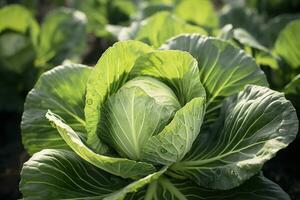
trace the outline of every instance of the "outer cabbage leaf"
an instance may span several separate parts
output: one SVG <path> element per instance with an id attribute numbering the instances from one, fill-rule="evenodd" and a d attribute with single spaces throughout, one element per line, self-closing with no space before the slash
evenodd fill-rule
<path id="1" fill-rule="evenodd" d="M 198 33 L 203 35 L 207 35 L 206 31 L 199 27 L 191 25 L 187 23 L 168 12 L 164 11 L 165 12 L 159 12 L 148 18 L 142 21 L 138 22 L 133 22 L 131 26 L 122 28 L 116 31 L 112 31 L 114 27 L 112 26 L 108 26 L 108 30 L 111 30 L 111 32 L 116 32 L 118 40 L 125 40 L 132 39 L 141 41 L 158 48 L 162 44 L 168 39 L 182 33 Z"/>
<path id="2" fill-rule="evenodd" d="M 88 199 L 99 200 L 97 199 L 112 200 L 123 199 L 127 193 L 133 192 L 158 178 L 166 169 L 165 167 L 159 171 L 133 182 L 117 177 L 99 169 L 80 158 L 78 155 L 71 151 L 47 149 L 33 155 L 31 159 L 25 163 L 21 173 L 20 189 L 22 192 L 25 199 L 75 199 Z"/>
<path id="3" fill-rule="evenodd" d="M 21 172 L 21 176 L 20 189 L 25 199 L 69 199 L 102 199 L 105 197 L 126 186 L 127 181 L 103 171 L 80 158 L 76 153 L 66 150 L 62 150 L 46 149 L 35 154 L 25 163 Z"/>
<path id="4" fill-rule="evenodd" d="M 86 24 L 87 22 L 85 14 L 79 11 L 63 8 L 51 12 L 46 16 L 41 28 L 39 43 L 36 45 L 37 57 L 34 63 L 38 66 L 43 66 L 47 63 L 51 63 L 53 65 L 58 65 L 62 63 L 65 59 L 70 59 L 74 61 L 80 60 L 80 57 L 84 51 L 86 36 Z"/>
<path id="5" fill-rule="evenodd" d="M 299 38 L 300 26 L 300 20 L 295 20 L 291 22 L 290 22 L 280 33 L 276 41 L 274 49 L 276 53 L 283 57 L 285 61 L 289 64 L 290 67 L 294 69 L 298 69 L 300 66 L 300 42 Z"/>
<path id="6" fill-rule="evenodd" d="M 200 78 L 201 82 L 205 88 L 207 96 L 207 106 L 205 123 L 213 122 L 217 116 L 218 112 L 215 112 L 221 107 L 221 100 L 225 97 L 232 95 L 242 90 L 246 84 L 268 85 L 266 78 L 262 70 L 257 65 L 254 59 L 238 48 L 235 47 L 229 43 L 215 38 L 205 37 L 195 34 L 185 34 L 174 38 L 168 41 L 166 44 L 162 45 L 161 49 L 175 49 L 189 52 L 193 57 L 197 59 L 200 73 Z"/>
<path id="7" fill-rule="evenodd" d="M 230 189 L 239 185 L 252 176 L 260 171 L 264 163 L 270 159 L 281 149 L 286 147 L 296 137 L 298 126 L 298 122 L 295 110 L 290 101 L 286 100 L 283 94 L 261 86 L 247 86 L 243 91 L 227 99 L 222 108 L 219 119 L 210 132 L 201 132 L 190 153 L 184 158 L 182 162 L 176 163 L 169 168 L 175 173 L 192 179 L 200 185 L 204 187 L 215 189 Z"/>
<path id="8" fill-rule="evenodd" d="M 190 181 L 184 180 L 176 180 L 163 177 L 152 183 L 145 189 L 132 194 L 127 196 L 126 200 L 140 200 L 144 199 L 151 200 L 159 200 L 163 199 L 174 200 L 197 200 L 201 199 L 210 200 L 271 200 L 290 200 L 289 196 L 276 184 L 261 175 L 256 175 L 246 182 L 240 186 L 236 188 L 229 190 L 224 191 L 220 190 L 211 190 L 199 187 Z"/>
<path id="9" fill-rule="evenodd" d="M 48 109 L 52 110 L 64 118 L 69 125 L 81 135 L 84 139 L 86 135 L 84 114 L 85 94 L 85 88 L 91 69 L 83 65 L 71 64 L 57 67 L 43 74 L 37 82 L 26 98 L 21 126 L 23 143 L 30 155 L 45 148 L 68 148 L 68 146 L 60 136 L 57 131 L 52 128 L 45 116 Z"/>
<path id="10" fill-rule="evenodd" d="M 171 199 L 178 199 L 191 200 L 195 199 L 226 200 L 250 200 L 258 198 L 262 200 L 290 200 L 288 196 L 279 186 L 260 175 L 255 176 L 240 186 L 231 190 L 225 191 L 220 191 L 205 189 L 197 186 L 191 182 L 186 180 L 182 181 L 172 179 L 160 178 L 167 168 L 164 168 L 146 177 L 130 183 L 129 181 L 120 178 L 107 173 L 82 160 L 78 155 L 71 151 L 61 150 L 46 149 L 34 155 L 30 160 L 25 163 L 21 173 L 20 189 L 25 199 L 75 199 L 85 199 L 96 200 L 100 199 L 111 200 L 118 200 L 122 199 L 133 200 L 150 199 L 148 200 Z"/>
<path id="11" fill-rule="evenodd" d="M 138 162 L 131 160 L 123 158 L 111 157 L 95 153 L 91 149 L 87 147 L 77 133 L 69 126 L 57 115 L 48 110 L 46 117 L 55 128 L 57 129 L 61 136 L 73 151 L 74 151 L 82 158 L 97 167 L 110 173 L 114 175 L 120 176 L 123 178 L 132 178 L 134 179 L 139 178 L 154 172 L 155 168 L 151 165 L 147 163 L 142 162 Z"/>
<path id="12" fill-rule="evenodd" d="M 111 47 L 105 51 L 94 68 L 92 73 L 87 84 L 86 104 L 85 109 L 85 114 L 87 126 L 88 136 L 87 144 L 91 147 L 98 152 L 105 152 L 105 146 L 98 138 L 97 134 L 102 135 L 99 131 L 101 118 L 101 114 L 100 110 L 103 105 L 109 96 L 114 93 L 127 81 L 129 72 L 130 72 L 135 62 L 136 58 L 140 56 L 153 50 L 152 48 L 147 45 L 137 41 L 126 41 L 122 42 L 118 42 Z"/>

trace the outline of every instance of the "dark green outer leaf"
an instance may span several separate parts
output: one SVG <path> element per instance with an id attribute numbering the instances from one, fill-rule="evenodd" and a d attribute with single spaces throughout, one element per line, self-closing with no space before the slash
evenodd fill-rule
<path id="1" fill-rule="evenodd" d="M 145 177 L 132 182 L 128 180 L 117 177 L 99 169 L 80 158 L 78 155 L 71 151 L 65 150 L 46 149 L 33 155 L 31 159 L 25 163 L 21 173 L 20 189 L 24 199 L 33 199 L 50 200 L 54 199 L 85 200 L 98 200 L 102 199 L 107 200 L 122 200 L 129 193 L 135 192 L 141 188 L 157 179 L 166 171 L 166 167 Z"/>
<path id="2" fill-rule="evenodd" d="M 176 173 L 191 178 L 201 186 L 214 189 L 229 189 L 238 186 L 255 174 L 259 172 L 265 162 L 272 158 L 280 149 L 284 148 L 295 139 L 298 129 L 298 121 L 295 110 L 290 101 L 286 100 L 283 94 L 264 87 L 256 86 L 248 86 L 236 96 L 229 97 L 222 107 L 219 119 L 216 124 L 213 124 L 211 132 L 200 132 L 198 139 L 194 144 L 192 149 L 182 162 L 176 163 L 169 168 Z"/>
<path id="3" fill-rule="evenodd" d="M 22 134 L 22 140 L 25 147 L 30 154 L 40 151 L 46 147 L 55 149 L 58 148 L 69 148 L 56 130 L 52 128 L 45 116 L 48 109 L 52 110 L 64 118 L 71 127 L 79 133 L 81 133 L 81 137 L 86 137 L 84 114 L 85 94 L 85 89 L 87 81 L 91 68 L 82 65 L 72 64 L 57 67 L 49 71 L 42 75 L 28 95 L 25 103 L 21 126 Z"/>
<path id="4" fill-rule="evenodd" d="M 216 190 L 211 190 L 199 187 L 192 182 L 187 180 L 181 181 L 173 179 L 168 179 L 165 177 L 163 177 L 149 185 L 147 188 L 127 196 L 126 200 L 190 200 L 290 200 L 290 198 L 278 185 L 264 177 L 263 175 L 256 175 L 250 179 L 240 186 L 236 188 L 229 190 L 224 191 Z"/>
<path id="5" fill-rule="evenodd" d="M 263 72 L 255 62 L 253 58 L 240 49 L 235 47 L 228 42 L 210 37 L 206 37 L 195 34 L 184 34 L 169 40 L 166 44 L 162 45 L 161 49 L 175 49 L 189 52 L 193 57 L 197 59 L 200 73 L 200 78 L 201 82 L 205 88 L 207 96 L 207 106 L 205 123 L 210 123 L 214 121 L 218 113 L 217 111 L 221 105 L 221 100 L 225 97 L 232 95 L 242 90 L 246 84 L 253 84 L 265 86 L 268 85 L 266 78 Z"/>
<path id="6" fill-rule="evenodd" d="M 206 189 L 202 188 L 187 180 L 182 181 L 163 177 L 159 178 L 166 169 L 166 167 L 146 177 L 131 183 L 127 180 L 122 179 L 107 173 L 91 165 L 83 160 L 72 151 L 62 150 L 46 149 L 34 155 L 30 160 L 25 163 L 21 173 L 20 189 L 24 199 L 33 200 L 57 200 L 55 199 L 97 200 L 101 199 L 118 200 L 122 199 L 126 196 L 126 200 L 160 200 L 164 199 L 169 200 L 196 200 L 200 199 L 215 200 L 273 200 L 290 200 L 288 196 L 279 186 L 260 175 L 256 175 L 239 187 L 226 191 L 219 191 Z M 150 186 L 144 186 L 150 183 Z"/>
<path id="7" fill-rule="evenodd" d="M 34 200 L 41 199 L 39 200 L 66 199 L 81 199 L 79 200 L 91 199 L 95 200 L 102 199 L 127 185 L 128 181 L 122 179 L 105 172 L 97 168 L 80 158 L 78 155 L 71 151 L 65 150 L 46 149 L 33 155 L 31 159 L 25 163 L 21 172 L 21 177 L 20 188 L 24 199 Z"/>
<path id="8" fill-rule="evenodd" d="M 123 158 L 114 157 L 98 154 L 94 152 L 87 146 L 84 143 L 77 133 L 69 126 L 57 115 L 53 113 L 49 110 L 46 115 L 46 117 L 53 126 L 57 129 L 61 136 L 73 151 L 74 151 L 82 158 L 97 167 L 110 173 L 124 178 L 128 178 L 137 179 L 152 173 L 155 172 L 155 168 L 150 164 L 143 162 L 139 162 Z"/>

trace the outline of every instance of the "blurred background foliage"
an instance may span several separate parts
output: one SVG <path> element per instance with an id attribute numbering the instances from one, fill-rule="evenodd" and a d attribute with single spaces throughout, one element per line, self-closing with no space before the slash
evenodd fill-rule
<path id="1" fill-rule="evenodd" d="M 121 40 L 133 39 L 142 41 L 158 48 L 168 39 L 182 33 L 197 33 L 221 38 L 241 48 L 254 57 L 256 61 L 266 73 L 271 88 L 285 93 L 295 106 L 299 116 L 300 108 L 300 0 L 294 0 L 161 0 L 0 0 L 0 115 L 1 121 L 0 132 L 1 136 L 0 155 L 0 199 L 16 199 L 21 197 L 18 189 L 19 171 L 23 163 L 29 157 L 22 146 L 20 132 L 20 124 L 24 101 L 27 94 L 33 86 L 40 74 L 52 68 L 65 62 L 71 62 L 82 63 L 93 66 L 104 51 L 116 41 Z M 300 156 L 295 156 L 300 149 L 300 137 L 266 165 L 264 171 L 267 177 L 278 183 L 290 194 L 293 199 L 300 199 Z"/>

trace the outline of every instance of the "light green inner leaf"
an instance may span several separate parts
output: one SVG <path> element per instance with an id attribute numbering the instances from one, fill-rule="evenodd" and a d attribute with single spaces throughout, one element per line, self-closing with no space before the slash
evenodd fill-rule
<path id="1" fill-rule="evenodd" d="M 170 88 L 163 83 L 149 77 L 139 77 L 128 82 L 115 94 L 111 95 L 101 111 L 103 117 L 100 130 L 101 134 L 100 137 L 107 143 L 112 145 L 121 155 L 134 160 L 141 160 L 141 153 L 142 149 L 149 137 L 156 134 L 163 129 L 180 107 L 180 105 L 175 95 Z"/>
<path id="2" fill-rule="evenodd" d="M 144 147 L 143 152 L 143 159 L 152 162 L 161 164 L 166 165 L 180 161 L 191 148 L 193 143 L 198 135 L 199 134 L 205 111 L 205 100 L 202 96 L 197 98 L 195 98 L 189 102 L 181 109 L 177 111 L 172 121 L 157 135 L 153 136 L 149 139 Z"/>
<path id="3" fill-rule="evenodd" d="M 166 84 L 173 90 L 182 106 L 191 100 L 196 97 L 205 97 L 205 91 L 200 81 L 199 75 L 199 71 L 197 62 L 189 53 L 180 51 L 172 50 L 159 50 L 152 52 L 138 58 L 132 70 L 131 75 L 135 77 L 138 76 L 149 76 L 154 77 L 162 81 Z"/>
<path id="4" fill-rule="evenodd" d="M 85 114 L 87 126 L 88 136 L 87 144 L 94 149 L 102 149 L 104 145 L 97 136 L 102 134 L 99 130 L 100 126 L 101 113 L 100 110 L 103 105 L 107 99 L 107 97 L 114 93 L 127 81 L 128 75 L 132 68 L 137 57 L 146 53 L 152 51 L 152 48 L 140 42 L 136 41 L 126 41 L 122 42 L 119 42 L 105 51 L 101 57 L 92 72 L 87 85 L 86 103 L 85 110 Z"/>
<path id="5" fill-rule="evenodd" d="M 124 88 L 128 88 L 137 87 L 143 90 L 149 96 L 155 99 L 155 100 L 158 104 L 166 106 L 168 109 L 173 111 L 177 110 L 181 107 L 179 102 L 176 96 L 172 90 L 166 85 L 162 82 L 154 78 L 143 76 L 139 77 L 137 77 L 127 82 L 121 87 Z"/>

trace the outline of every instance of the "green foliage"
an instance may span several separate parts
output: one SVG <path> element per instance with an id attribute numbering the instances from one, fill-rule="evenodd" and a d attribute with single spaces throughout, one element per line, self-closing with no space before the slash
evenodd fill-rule
<path id="1" fill-rule="evenodd" d="M 37 41 L 39 32 L 39 27 L 37 23 L 33 17 L 30 12 L 23 7 L 18 5 L 14 5 L 10 6 L 4 7 L 0 10 L 0 18 L 5 20 L 1 20 L 0 25 L 0 61 L 1 69 L 11 70 L 12 72 L 21 73 L 32 63 L 35 57 L 35 52 L 33 48 Z"/>
<path id="2" fill-rule="evenodd" d="M 269 89 L 264 73 L 247 53 L 227 42 L 216 38 L 202 36 L 197 34 L 184 34 L 171 39 L 164 44 L 157 50 L 141 42 L 135 41 L 125 41 L 116 43 L 103 54 L 94 68 L 90 68 L 80 65 L 70 65 L 58 67 L 49 71 L 42 76 L 27 98 L 22 122 L 23 142 L 31 154 L 37 152 L 23 167 L 20 188 L 25 199 L 107 199 L 196 199 L 201 198 L 216 199 L 256 199 L 259 195 L 259 199 L 289 199 L 288 195 L 278 186 L 259 174 L 263 164 L 295 139 L 298 129 L 298 122 L 294 106 L 280 93 Z"/>
<path id="3" fill-rule="evenodd" d="M 49 13 L 45 18 L 41 27 L 39 41 L 36 47 L 37 53 L 37 57 L 34 63 L 38 66 L 43 66 L 47 64 L 45 63 L 50 63 L 55 66 L 60 64 L 67 59 L 75 61 L 80 61 L 80 56 L 84 53 L 85 47 L 85 30 L 86 18 L 83 12 L 74 10 L 68 9 L 64 9 L 55 10 Z"/>
<path id="4" fill-rule="evenodd" d="M 105 29 L 106 24 L 121 24 L 125 23 L 129 21 L 130 17 L 136 10 L 136 6 L 132 0 L 121 0 L 123 1 L 115 0 L 87 0 L 83 1 L 75 1 L 73 7 L 85 13 L 87 17 L 87 26 L 88 32 L 100 37 L 106 37 L 109 35 Z"/>
<path id="5" fill-rule="evenodd" d="M 207 35 L 207 32 L 201 28 L 187 23 L 181 19 L 177 17 L 166 11 L 162 11 L 164 12 L 159 12 L 150 17 L 145 19 L 141 21 L 132 23 L 130 27 L 122 27 L 108 26 L 108 30 L 118 38 L 118 40 L 126 40 L 133 39 L 141 41 L 158 48 L 162 44 L 168 39 L 182 33 L 197 33 Z M 159 30 L 164 30 L 162 32 Z"/>
<path id="6" fill-rule="evenodd" d="M 300 68 L 300 42 L 297 38 L 300 30 L 300 20 L 296 20 L 291 22 L 280 32 L 280 33 L 276 41 L 275 46 L 275 52 L 281 56 L 288 64 L 291 68 L 297 69 Z"/>
<path id="7" fill-rule="evenodd" d="M 21 124 L 23 145 L 32 157 L 24 164 L 21 174 L 20 188 L 24 199 L 145 199 L 149 200 L 170 199 L 229 199 L 290 199 L 288 195 L 277 185 L 264 177 L 261 171 L 264 164 L 295 139 L 298 129 L 300 89 L 300 45 L 299 41 L 300 23 L 298 9 L 300 5 L 296 0 L 228 1 L 190 0 L 118 0 L 52 1 L 45 5 L 36 0 L 19 0 L 24 5 L 8 5 L 0 9 L 0 33 L 0 97 L 0 110 L 21 112 L 24 98 L 40 74 L 39 79 L 27 96 Z M 70 62 L 76 62 L 93 63 L 88 56 L 96 50 L 103 53 L 94 68 Z M 114 38 L 120 41 L 105 50 Z M 10 2 L 0 0 L 1 6 Z"/>
<path id="8" fill-rule="evenodd" d="M 0 18 L 6 20 L 1 20 L 0 25 L 0 72 L 6 76 L 12 76 L 8 78 L 1 79 L 0 83 L 1 91 L 1 95 L 7 96 L 7 100 L 0 101 L 0 109 L 5 110 L 18 111 L 22 110 L 22 106 L 26 93 L 31 89 L 39 74 L 48 69 L 60 64 L 67 59 L 79 62 L 85 48 L 86 37 L 85 32 L 86 21 L 85 16 L 82 12 L 69 9 L 61 9 L 52 11 L 48 14 L 40 27 L 30 12 L 24 7 L 20 5 L 11 5 L 0 8 Z M 5 106 L 9 102 L 10 106 Z M 10 99 L 14 99 L 12 102 Z"/>
<path id="9" fill-rule="evenodd" d="M 213 2 L 209 0 L 175 0 L 157 1 L 142 1 L 141 7 L 136 17 L 140 20 L 149 17 L 154 14 L 161 11 L 168 11 L 180 18 L 192 24 L 207 28 L 217 28 L 219 23 L 218 16 L 215 10 Z M 196 11 L 191 13 L 191 10 Z"/>

